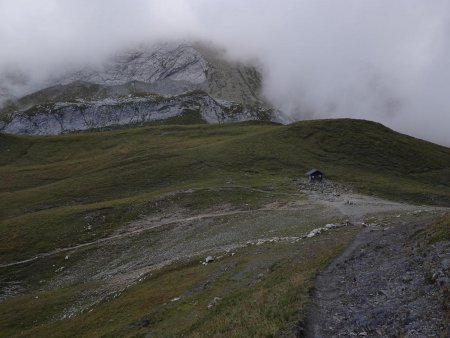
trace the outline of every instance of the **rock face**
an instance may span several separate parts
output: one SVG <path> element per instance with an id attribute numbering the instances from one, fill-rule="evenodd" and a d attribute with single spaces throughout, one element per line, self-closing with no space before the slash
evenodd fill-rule
<path id="1" fill-rule="evenodd" d="M 261 74 L 254 68 L 220 59 L 218 51 L 198 45 L 194 46 L 184 44 L 164 43 L 151 46 L 144 46 L 117 54 L 101 66 L 86 68 L 47 80 L 46 88 L 10 103 L 0 111 L 0 131 L 15 134 L 59 134 L 67 132 L 119 125 L 134 124 L 170 119 L 188 114 L 198 122 L 215 123 L 237 122 L 251 120 L 269 120 L 279 122 L 287 122 L 282 114 L 270 108 L 259 95 L 261 83 Z"/>
<path id="2" fill-rule="evenodd" d="M 96 67 L 92 67 L 66 74 L 58 78 L 51 79 L 46 87 L 54 86 L 56 84 L 68 84 L 79 81 L 102 85 L 115 86 L 133 82 L 140 82 L 148 85 L 147 92 L 157 93 L 163 95 L 174 95 L 198 89 L 202 90 L 214 97 L 241 103 L 263 103 L 260 96 L 261 78 L 260 72 L 254 67 L 227 61 L 220 56 L 220 51 L 200 44 L 193 45 L 172 43 L 161 43 L 151 46 L 143 46 L 117 54 L 103 65 Z"/>
<path id="3" fill-rule="evenodd" d="M 222 100 L 214 99 L 206 93 L 196 92 L 170 97 L 150 96 L 142 97 L 110 98 L 99 100 L 71 102 L 63 102 L 34 106 L 26 111 L 17 111 L 13 113 L 9 121 L 0 122 L 0 130 L 6 133 L 17 134 L 52 135 L 76 131 L 107 127 L 117 125 L 141 124 L 146 122 L 159 121 L 177 117 L 184 117 L 188 119 L 194 119 L 195 122 L 218 123 L 238 122 L 252 120 L 277 120 L 277 112 L 269 109 L 259 108 L 251 109 L 238 104 Z"/>
<path id="4" fill-rule="evenodd" d="M 178 45 L 174 44 L 160 44 L 155 46 L 143 46 L 136 50 L 128 50 L 113 57 L 105 64 L 97 68 L 87 68 L 62 77 L 58 82 L 66 84 L 76 81 L 84 81 L 98 84 L 115 85 L 122 84 L 127 82 L 136 81 L 151 83 L 164 80 L 168 80 L 186 82 L 193 84 L 201 84 L 207 80 L 208 63 L 204 58 L 194 47 L 182 44 Z"/>

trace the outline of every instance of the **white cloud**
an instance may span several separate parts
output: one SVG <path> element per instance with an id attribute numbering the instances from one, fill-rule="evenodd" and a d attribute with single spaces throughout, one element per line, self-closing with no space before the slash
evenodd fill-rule
<path id="1" fill-rule="evenodd" d="M 32 83 L 37 83 L 48 74 L 65 67 L 99 61 L 118 48 L 131 46 L 141 41 L 154 41 L 160 39 L 199 39 L 211 41 L 226 48 L 230 57 L 243 60 L 258 58 L 265 68 L 265 94 L 276 105 L 297 118 L 350 117 L 371 119 L 382 122 L 398 130 L 445 144 L 450 145 L 450 41 L 450 2 L 443 0 L 424 1 L 420 0 L 196 0 L 39 0 L 0 0 L 0 73 L 13 73 L 18 69 L 26 73 Z"/>

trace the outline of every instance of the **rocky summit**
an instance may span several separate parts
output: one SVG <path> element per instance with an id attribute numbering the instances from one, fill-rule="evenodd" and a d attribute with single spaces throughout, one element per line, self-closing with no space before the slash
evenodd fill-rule
<path id="1" fill-rule="evenodd" d="M 175 82 L 185 82 L 193 85 L 202 83 L 207 80 L 208 62 L 196 49 L 188 45 L 181 45 L 162 44 L 152 47 L 146 46 L 133 50 L 128 50 L 113 57 L 105 64 L 98 68 L 88 68 L 74 73 L 70 73 L 59 81 L 69 83 L 79 80 L 100 84 L 116 85 L 132 81 L 138 81 L 150 83 L 154 83 L 158 81 L 171 80 Z"/>
<path id="2" fill-rule="evenodd" d="M 52 77 L 44 82 L 40 90 L 23 97 L 9 100 L 0 112 L 0 131 L 15 134 L 32 134 L 47 135 L 119 125 L 138 124 L 182 117 L 184 123 L 191 121 L 213 123 L 237 122 L 251 120 L 266 120 L 280 122 L 286 122 L 286 117 L 269 106 L 260 95 L 261 75 L 257 68 L 227 61 L 219 56 L 219 51 L 205 46 L 169 43 L 161 43 L 151 46 L 143 46 L 118 53 L 102 64 Z M 3 83 L 3 97 L 7 92 L 8 83 Z"/>

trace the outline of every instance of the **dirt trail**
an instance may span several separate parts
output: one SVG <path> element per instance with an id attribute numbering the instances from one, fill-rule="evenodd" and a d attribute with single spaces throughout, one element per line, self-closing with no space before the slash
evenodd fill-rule
<path id="1" fill-rule="evenodd" d="M 289 211 L 296 211 L 301 210 L 305 203 L 301 200 L 300 203 L 295 203 L 292 208 L 288 206 L 281 207 L 269 205 L 263 208 L 247 210 L 232 210 L 221 212 L 209 213 L 205 213 L 193 216 L 180 215 L 180 216 L 161 218 L 150 217 L 131 222 L 130 225 L 109 236 L 93 241 L 84 243 L 77 245 L 56 249 L 49 252 L 41 253 L 31 258 L 4 264 L 0 264 L 0 268 L 5 268 L 28 263 L 38 259 L 47 257 L 92 246 L 99 245 L 126 237 L 132 236 L 164 226 L 201 220 L 217 218 L 234 215 L 249 214 L 257 212 L 261 212 L 278 210 Z"/>
<path id="2" fill-rule="evenodd" d="M 374 226 L 364 228 L 350 246 L 325 269 L 316 279 L 311 308 L 307 321 L 306 336 L 315 338 L 330 337 L 449 337 L 450 327 L 446 321 L 443 306 L 449 306 L 450 302 L 443 304 L 442 290 L 439 284 L 449 280 L 447 265 L 447 276 L 439 283 L 432 283 L 427 278 L 430 271 L 446 271 L 444 265 L 450 261 L 449 243 L 432 246 L 425 245 L 415 238 L 414 234 L 425 225 L 424 224 L 399 224 L 388 227 Z"/>
<path id="3" fill-rule="evenodd" d="M 84 243 L 77 245 L 58 249 L 48 252 L 38 254 L 34 257 L 24 260 L 12 262 L 5 264 L 1 264 L 0 268 L 4 268 L 28 263 L 38 259 L 56 255 L 65 252 L 72 251 L 90 246 L 96 245 L 130 236 L 136 235 L 146 231 L 153 230 L 162 226 L 170 225 L 185 222 L 189 222 L 209 218 L 217 218 L 232 215 L 250 213 L 260 211 L 268 211 L 272 209 L 263 208 L 265 209 L 247 210 L 238 210 L 216 213 L 207 213 L 189 217 L 179 218 L 169 218 L 164 220 L 160 219 L 148 219 L 136 222 L 141 226 L 125 230 L 120 233 L 89 242 Z"/>
<path id="4" fill-rule="evenodd" d="M 446 208 L 429 206 L 421 206 L 405 203 L 396 202 L 376 197 L 338 190 L 332 193 L 325 191 L 326 192 L 316 191 L 310 191 L 304 190 L 311 202 L 321 204 L 327 208 L 336 209 L 342 214 L 347 216 L 352 223 L 361 223 L 365 217 L 372 214 L 389 213 L 402 213 L 422 211 L 431 211 L 446 210 Z"/>
<path id="5" fill-rule="evenodd" d="M 450 260 L 450 243 L 432 246 L 426 245 L 413 235 L 425 226 L 426 220 L 419 223 L 410 223 L 405 215 L 418 214 L 425 211 L 435 213 L 449 210 L 446 207 L 418 206 L 390 201 L 370 196 L 353 193 L 350 189 L 338 187 L 329 182 L 313 185 L 304 182 L 299 185 L 311 202 L 321 204 L 328 208 L 335 208 L 348 217 L 352 223 L 363 225 L 362 229 L 352 243 L 317 277 L 312 297 L 312 303 L 306 325 L 306 336 L 315 338 L 336 337 L 450 337 L 450 325 L 446 322 L 443 307 L 450 307 L 450 301 L 443 305 L 442 296 L 442 283 L 448 286 L 450 279 L 448 275 L 448 267 Z M 364 224 L 362 220 L 369 215 L 387 213 L 399 213 L 388 223 Z M 439 271 L 443 279 L 440 285 L 430 283 L 426 276 L 431 271 Z"/>

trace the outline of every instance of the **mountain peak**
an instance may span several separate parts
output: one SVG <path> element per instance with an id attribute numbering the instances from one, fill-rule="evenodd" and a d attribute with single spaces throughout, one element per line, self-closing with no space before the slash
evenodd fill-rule
<path id="1" fill-rule="evenodd" d="M 202 84 L 207 80 L 206 75 L 208 68 L 208 63 L 198 51 L 193 47 L 187 44 L 165 43 L 161 43 L 154 45 L 141 45 L 136 48 L 122 51 L 109 58 L 105 63 L 97 67 L 91 66 L 79 71 L 66 74 L 57 81 L 62 84 L 67 84 L 78 80 L 105 85 L 118 85 L 134 81 L 149 83 L 167 80 L 186 82 L 195 85 Z"/>
<path id="2" fill-rule="evenodd" d="M 58 134 L 66 132 L 118 125 L 142 123 L 170 119 L 187 113 L 196 115 L 195 121 L 203 121 L 209 123 L 219 123 L 252 120 L 269 120 L 281 122 L 286 120 L 281 113 L 272 109 L 260 95 L 261 75 L 257 68 L 226 60 L 220 56 L 220 52 L 209 46 L 198 44 L 176 43 L 172 42 L 138 46 L 117 53 L 101 64 L 87 66 L 75 71 L 70 71 L 47 80 L 40 90 L 12 102 L 0 111 L 0 130 L 8 133 L 41 134 Z"/>

